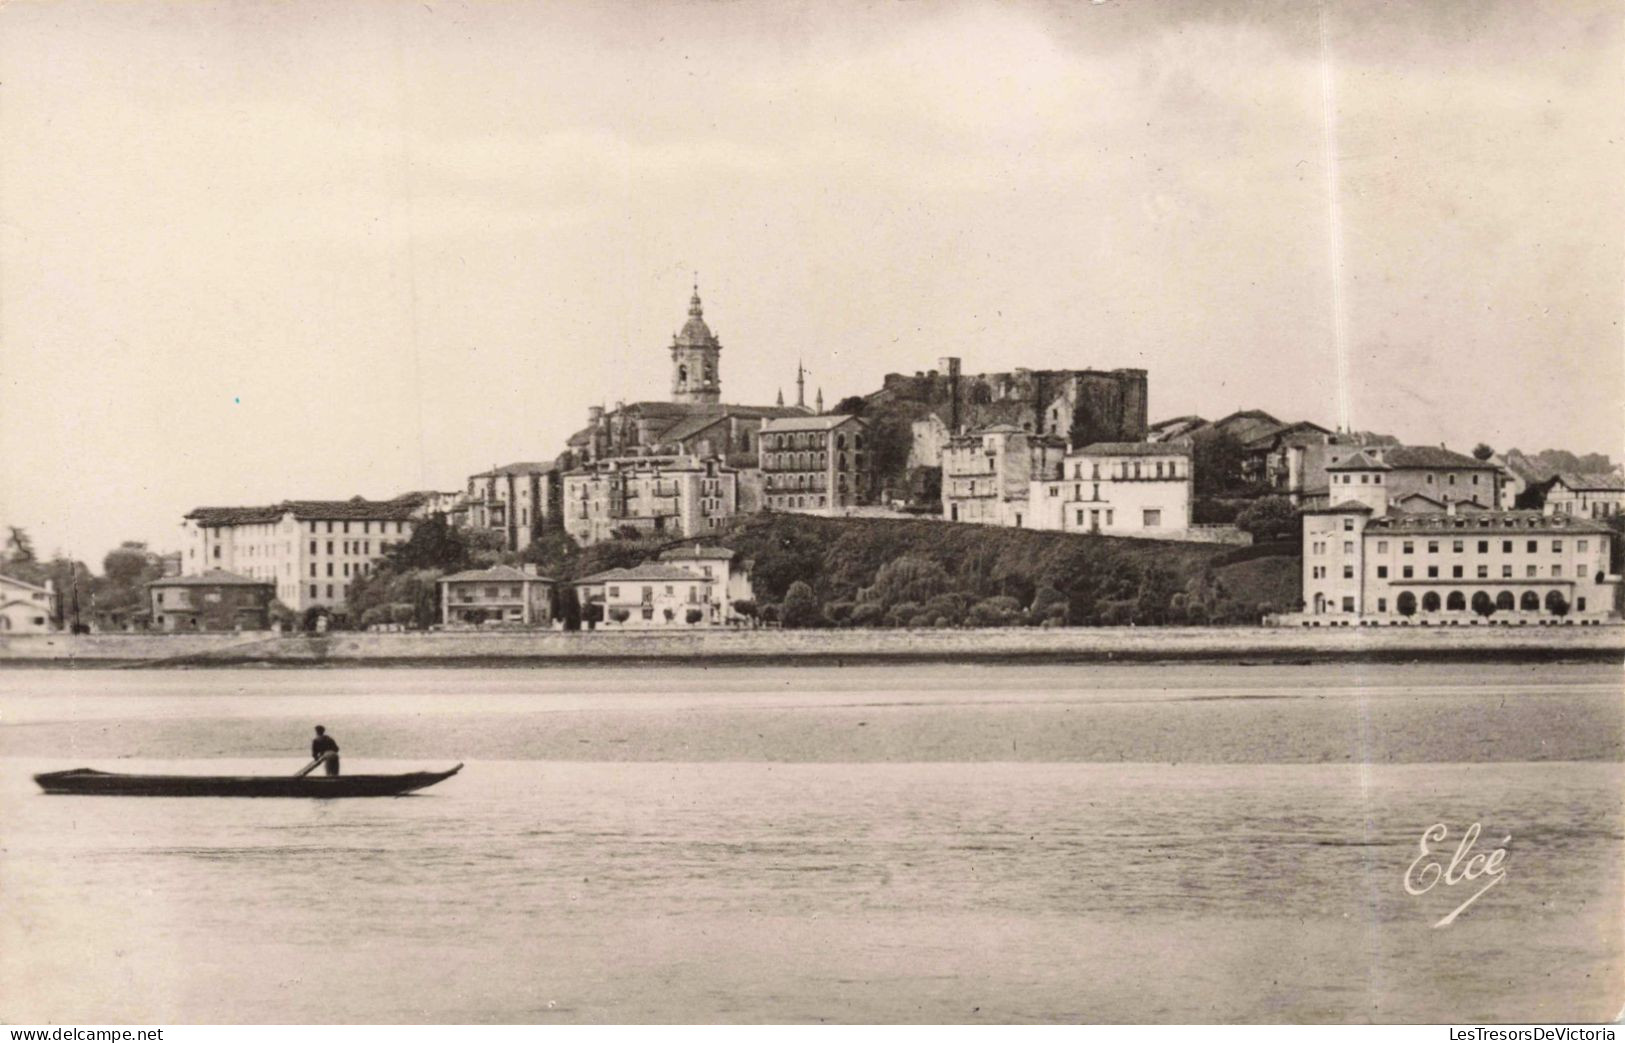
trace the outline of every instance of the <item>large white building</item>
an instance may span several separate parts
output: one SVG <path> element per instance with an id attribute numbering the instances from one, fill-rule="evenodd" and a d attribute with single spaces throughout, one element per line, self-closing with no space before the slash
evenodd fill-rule
<path id="1" fill-rule="evenodd" d="M 1190 531 L 1192 516 L 1193 467 L 1189 447 L 1178 443 L 1096 443 L 1066 454 L 1060 476 L 1032 483 L 1029 504 L 1030 527 L 1070 532 L 1178 538 Z"/>
<path id="2" fill-rule="evenodd" d="M 351 582 L 369 573 L 390 550 L 409 539 L 415 524 L 430 508 L 421 496 L 409 496 L 387 501 L 370 501 L 359 496 L 345 501 L 290 501 L 259 507 L 199 507 L 188 513 L 183 522 L 182 575 L 195 576 L 216 569 L 276 584 L 276 599 L 297 612 L 313 607 L 336 608 L 343 606 Z"/>
<path id="3" fill-rule="evenodd" d="M 1621 579 L 1609 571 L 1612 531 L 1600 522 L 1574 516 L 1527 511 L 1480 510 L 1452 505 L 1443 512 L 1413 513 L 1387 509 L 1381 486 L 1367 485 L 1364 498 L 1306 511 L 1303 518 L 1302 611 L 1283 621 L 1313 624 L 1420 622 L 1444 624 L 1491 622 L 1542 623 L 1558 620 L 1599 621 L 1617 617 L 1616 605 Z"/>

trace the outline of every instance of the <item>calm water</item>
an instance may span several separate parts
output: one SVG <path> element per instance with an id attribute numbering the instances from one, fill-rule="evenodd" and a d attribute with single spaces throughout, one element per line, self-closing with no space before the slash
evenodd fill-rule
<path id="1" fill-rule="evenodd" d="M 1591 1020 L 1614 1017 L 1620 1005 L 1625 806 L 1620 669 L 1600 666 L 1526 667 L 900 667 L 789 670 L 0 671 L 0 1021 L 518 1021 Z M 469 764 L 462 775 L 416 797 L 376 801 L 245 801 L 43 797 L 28 774 L 84 764 L 119 770 L 290 772 L 302 765 L 315 721 L 339 737 L 348 772 Z M 1407 896 L 1400 880 L 1427 825 L 1477 822 L 1492 844 L 1509 835 L 1508 876 L 1446 929 L 1429 926 L 1471 892 Z"/>

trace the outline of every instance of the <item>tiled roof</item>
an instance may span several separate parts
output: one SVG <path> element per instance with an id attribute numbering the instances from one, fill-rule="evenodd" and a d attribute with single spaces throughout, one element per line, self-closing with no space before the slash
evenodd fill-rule
<path id="1" fill-rule="evenodd" d="M 659 435 L 658 440 L 666 443 L 683 441 L 701 432 L 726 420 L 732 414 L 717 414 L 690 417 L 680 421 Z"/>
<path id="2" fill-rule="evenodd" d="M 577 580 L 577 584 L 582 584 L 621 581 L 659 581 L 672 580 L 707 581 L 706 578 L 679 567 L 650 562 L 646 562 L 631 568 L 618 568 L 605 571 Z"/>
<path id="3" fill-rule="evenodd" d="M 1586 518 L 1561 514 L 1546 515 L 1539 511 L 1501 511 L 1483 510 L 1451 515 L 1444 513 L 1391 514 L 1371 520 L 1368 530 L 1378 528 L 1395 531 L 1452 533 L 1456 532 L 1535 533 L 1612 533 L 1606 524 Z"/>
<path id="4" fill-rule="evenodd" d="M 1383 460 L 1393 469 L 1468 469 L 1499 470 L 1498 465 L 1436 446 L 1393 446 L 1383 449 Z"/>
<path id="5" fill-rule="evenodd" d="M 194 509 L 183 517 L 205 527 L 274 523 L 286 513 L 286 508 L 280 505 L 266 506 L 228 507 L 200 507 Z"/>
<path id="6" fill-rule="evenodd" d="M 1327 465 L 1326 471 L 1336 471 L 1357 470 L 1362 471 L 1391 469 L 1387 463 L 1378 460 L 1371 454 L 1364 450 L 1360 450 L 1339 462 Z"/>
<path id="7" fill-rule="evenodd" d="M 552 577 L 527 573 L 517 568 L 506 565 L 498 565 L 484 569 L 463 571 L 443 577 L 438 582 L 442 583 L 459 582 L 506 582 L 531 581 L 556 582 Z"/>
<path id="8" fill-rule="evenodd" d="M 1347 500 L 1332 506 L 1305 509 L 1301 513 L 1308 514 L 1329 514 L 1360 513 L 1369 514 L 1374 513 L 1373 508 L 1359 501 Z"/>
<path id="9" fill-rule="evenodd" d="M 762 434 L 811 430 L 819 430 L 826 431 L 849 421 L 855 421 L 860 424 L 865 423 L 862 419 L 848 415 L 810 415 L 777 418 L 768 420 L 763 424 L 761 430 Z"/>
<path id="10" fill-rule="evenodd" d="M 411 520 L 417 505 L 407 500 L 371 501 L 357 496 L 348 500 L 338 501 L 286 501 L 281 506 L 292 512 L 295 518 L 302 520 Z"/>
<path id="11" fill-rule="evenodd" d="M 668 549 L 660 554 L 661 560 L 731 560 L 736 553 L 727 547 L 696 545 Z"/>
<path id="12" fill-rule="evenodd" d="M 1182 444 L 1135 442 L 1097 442 L 1071 452 L 1069 456 L 1156 456 L 1189 455 L 1190 449 Z"/>
<path id="13" fill-rule="evenodd" d="M 1557 475 L 1557 480 L 1566 487 L 1575 491 L 1625 491 L 1625 479 L 1618 474 L 1600 473 L 1584 473 L 1564 472 Z"/>
<path id="14" fill-rule="evenodd" d="M 167 577 L 149 582 L 147 587 L 192 586 L 274 586 L 274 581 L 257 579 L 218 569 L 214 569 L 198 575 Z"/>
<path id="15" fill-rule="evenodd" d="M 471 476 L 475 478 L 552 472 L 558 469 L 555 461 L 536 461 L 534 462 L 518 462 L 496 467 L 484 472 Z"/>
<path id="16" fill-rule="evenodd" d="M 290 512 L 299 520 L 410 520 L 422 501 L 409 494 L 400 498 L 384 501 L 369 501 L 359 496 L 343 501 L 287 501 L 267 506 L 229 507 L 199 507 L 190 512 L 184 517 L 206 527 L 274 523 Z"/>

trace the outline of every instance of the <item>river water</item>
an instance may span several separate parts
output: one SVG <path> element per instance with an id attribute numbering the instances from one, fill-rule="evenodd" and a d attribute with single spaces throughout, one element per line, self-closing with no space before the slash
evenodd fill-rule
<path id="1" fill-rule="evenodd" d="M 1622 1003 L 1625 872 L 1625 723 L 1619 667 L 1603 665 L 1339 665 L 938 666 L 419 670 L 0 671 L 0 1020 L 9 1022 L 1204 1021 L 1535 1021 L 1612 1019 Z M 287 773 L 303 765 L 315 722 L 339 738 L 347 773 L 468 765 L 461 775 L 411 798 L 328 802 L 46 797 L 29 774 L 78 765 L 130 771 Z M 1504 845 L 1506 876 L 1444 928 L 1432 927 L 1484 882 L 1407 895 L 1402 881 L 1426 827 L 1446 823 L 1450 842 L 1476 821 L 1480 851 Z"/>

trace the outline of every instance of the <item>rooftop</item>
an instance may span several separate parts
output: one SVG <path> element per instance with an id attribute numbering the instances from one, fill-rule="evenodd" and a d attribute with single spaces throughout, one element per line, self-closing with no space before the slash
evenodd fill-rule
<path id="1" fill-rule="evenodd" d="M 822 415 L 792 416 L 771 419 L 764 422 L 761 429 L 762 434 L 812 430 L 826 431 L 849 421 L 855 421 L 860 424 L 866 423 L 861 419 L 852 415 L 826 414 Z"/>
<path id="2" fill-rule="evenodd" d="M 673 548 L 663 551 L 660 556 L 662 560 L 731 560 L 735 555 L 733 550 L 726 547 L 696 545 Z"/>
<path id="3" fill-rule="evenodd" d="M 459 582 L 515 582 L 528 581 L 557 582 L 551 577 L 525 572 L 521 569 L 506 565 L 497 565 L 485 569 L 467 570 L 442 577 L 438 582 L 442 583 Z"/>
<path id="4" fill-rule="evenodd" d="M 290 513 L 298 520 L 411 520 L 423 501 L 409 493 L 403 497 L 385 501 L 374 501 L 358 496 L 343 501 L 291 500 L 266 506 L 222 507 L 198 507 L 184 517 L 206 527 L 275 523 Z"/>
<path id="5" fill-rule="evenodd" d="M 1422 532 L 1557 532 L 1610 534 L 1612 530 L 1604 523 L 1581 517 L 1559 514 L 1547 515 L 1539 511 L 1505 511 L 1482 510 L 1452 515 L 1439 512 L 1408 514 L 1395 513 L 1371 520 L 1367 530 L 1378 529 L 1389 531 Z"/>
<path id="6" fill-rule="evenodd" d="M 709 582 L 706 578 L 679 567 L 651 562 L 644 562 L 634 567 L 612 569 L 582 578 L 575 583 L 582 584 L 621 581 L 656 581 L 679 580 Z"/>
<path id="7" fill-rule="evenodd" d="M 1164 442 L 1153 443 L 1147 442 L 1097 442 L 1072 451 L 1068 456 L 1178 456 L 1190 454 L 1190 449 L 1184 445 Z"/>
<path id="8" fill-rule="evenodd" d="M 1587 473 L 1563 472 L 1556 476 L 1558 482 L 1573 491 L 1625 491 L 1625 479 L 1618 474 L 1602 473 Z"/>

